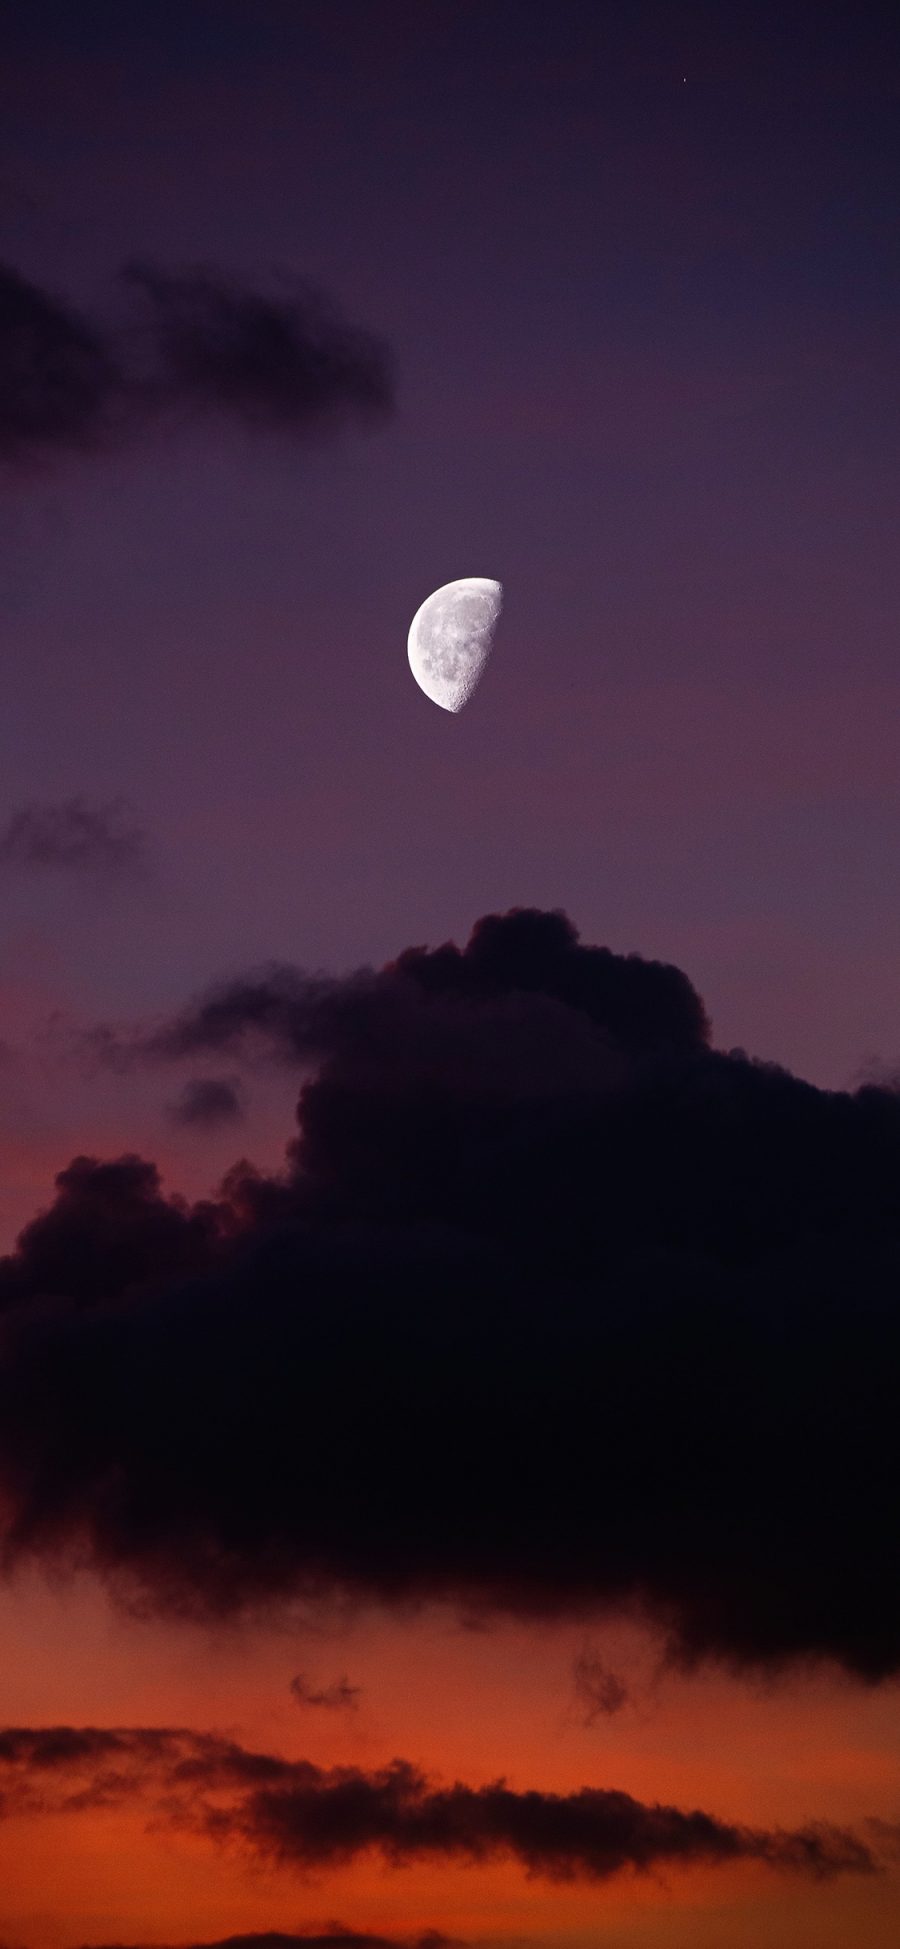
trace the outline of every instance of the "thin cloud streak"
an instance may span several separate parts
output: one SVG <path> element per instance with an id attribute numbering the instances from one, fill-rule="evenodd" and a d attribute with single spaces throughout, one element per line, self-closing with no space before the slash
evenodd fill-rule
<path id="1" fill-rule="evenodd" d="M 353 1930 L 336 1921 L 323 1928 L 313 1928 L 306 1932 L 286 1933 L 278 1931 L 266 1931 L 232 1935 L 215 1941 L 176 1945 L 178 1949 L 464 1949 L 457 1940 L 432 1929 L 412 1936 L 391 1937 Z M 123 1949 L 123 1944 L 111 1945 L 81 1945 L 81 1949 Z M 172 1949 L 171 1945 L 132 1945 L 132 1949 Z"/>
<path id="2" fill-rule="evenodd" d="M 587 1786 L 569 1794 L 515 1791 L 502 1779 L 486 1786 L 443 1785 L 402 1759 L 368 1772 L 358 1767 L 325 1767 L 253 1751 L 217 1734 L 174 1728 L 8 1728 L 0 1730 L 0 1772 L 5 1816 L 77 1815 L 144 1802 L 150 1815 L 180 1831 L 201 1834 L 221 1846 L 239 1840 L 267 1859 L 302 1870 L 340 1867 L 371 1851 L 395 1869 L 436 1858 L 476 1865 L 511 1858 L 529 1875 L 555 1882 L 603 1882 L 626 1870 L 645 1872 L 679 1863 L 716 1866 L 747 1860 L 816 1880 L 877 1872 L 877 1861 L 869 1846 L 850 1830 L 819 1822 L 795 1830 L 759 1829 L 720 1820 L 700 1810 L 642 1803 L 627 1793 Z"/>

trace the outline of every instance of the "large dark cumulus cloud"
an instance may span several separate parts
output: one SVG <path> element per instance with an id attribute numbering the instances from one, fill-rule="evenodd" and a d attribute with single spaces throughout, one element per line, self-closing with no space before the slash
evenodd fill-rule
<path id="1" fill-rule="evenodd" d="M 192 1207 L 164 1197 L 152 1165 L 79 1159 L 61 1176 L 56 1204 L 32 1223 L 0 1270 L 0 1481 L 7 1561 L 77 1552 L 144 1601 L 210 1613 L 333 1588 L 387 1601 L 434 1597 L 522 1613 L 585 1615 L 628 1604 L 657 1624 L 675 1655 L 755 1666 L 826 1656 L 871 1681 L 900 1669 L 900 1574 L 893 1548 L 900 1440 L 896 1403 L 900 1256 L 900 1098 L 889 1090 L 826 1094 L 773 1067 L 714 1051 L 700 1000 L 678 970 L 583 946 L 563 914 L 526 912 L 485 918 L 465 948 L 411 949 L 388 967 L 335 980 L 279 972 L 215 992 L 139 1045 L 143 1056 L 231 1054 L 261 1035 L 303 1069 L 296 1136 L 279 1179 L 236 1166 L 217 1200 Z"/>
<path id="2" fill-rule="evenodd" d="M 105 450 L 189 415 L 216 413 L 252 431 L 275 431 L 306 440 L 351 419 L 372 421 L 393 407 L 393 377 L 390 356 L 382 340 L 345 320 L 327 296 L 306 282 L 270 293 L 219 271 L 201 267 L 176 273 L 146 264 L 128 266 L 122 276 L 133 308 L 118 325 L 90 315 L 0 265 L 0 461 L 14 471 L 65 452 Z"/>
<path id="3" fill-rule="evenodd" d="M 530 1874 L 552 1880 L 603 1881 L 627 1869 L 645 1872 L 663 1864 L 753 1861 L 822 1879 L 844 1872 L 873 1873 L 879 1858 L 854 1831 L 818 1823 L 794 1830 L 758 1829 L 723 1821 L 703 1811 L 640 1802 L 625 1792 L 587 1787 L 565 1794 L 513 1790 L 501 1779 L 487 1786 L 443 1785 L 402 1759 L 376 1769 L 322 1766 L 253 1751 L 219 1735 L 174 1728 L 0 1728 L 0 1779 L 4 1814 L 78 1814 L 138 1801 L 179 1828 L 197 1831 L 220 1843 L 238 1839 L 267 1857 L 301 1869 L 339 1867 L 372 1850 L 396 1868 L 428 1857 L 479 1864 L 510 1856 Z"/>

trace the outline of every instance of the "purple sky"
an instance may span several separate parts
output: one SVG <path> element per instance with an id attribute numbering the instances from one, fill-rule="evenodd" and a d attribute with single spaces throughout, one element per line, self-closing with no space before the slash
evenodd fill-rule
<path id="1" fill-rule="evenodd" d="M 566 907 L 586 939 L 678 962 L 705 996 L 716 1035 L 834 1086 L 898 1055 L 897 479 L 898 35 L 886 9 L 796 5 L 565 7 L 509 0 L 299 4 L 66 5 L 9 8 L 0 100 L 0 259 L 95 315 L 123 309 L 117 269 L 135 256 L 172 268 L 204 264 L 251 281 L 309 277 L 393 349 L 396 416 L 313 445 L 197 425 L 105 458 L 77 458 L 0 480 L 0 609 L 6 677 L 0 736 L 3 820 L 28 801 L 127 798 L 148 835 L 151 875 L 138 883 L 4 869 L 0 981 L 15 1028 L 58 1009 L 84 1023 L 167 1010 L 201 984 L 271 958 L 336 969 L 467 931 L 479 913 L 516 904 Z M 434 708 L 411 682 L 404 649 L 410 617 L 432 586 L 469 573 L 499 577 L 507 600 L 483 685 L 458 719 Z M 88 1145 L 118 1089 L 122 1123 L 138 1084 L 55 1077 L 46 1061 L 24 1090 L 43 1153 Z M 158 1076 L 133 1139 L 153 1146 L 161 1099 Z"/>

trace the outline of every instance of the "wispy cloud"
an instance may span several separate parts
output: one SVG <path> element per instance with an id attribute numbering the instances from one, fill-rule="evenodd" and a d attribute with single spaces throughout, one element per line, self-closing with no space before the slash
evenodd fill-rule
<path id="1" fill-rule="evenodd" d="M 173 274 L 148 264 L 132 264 L 123 273 L 126 282 L 149 306 L 147 332 L 156 364 L 149 395 L 156 402 L 229 415 L 252 429 L 308 435 L 345 417 L 376 418 L 388 412 L 394 402 L 388 352 L 377 338 L 342 319 L 335 306 L 316 287 L 295 282 L 291 290 L 265 294 L 221 273 L 201 269 Z"/>
<path id="2" fill-rule="evenodd" d="M 61 299 L 31 282 L 9 267 L 0 265 L 0 459 L 9 466 L 24 465 L 40 454 L 55 450 L 87 451 L 98 446 L 110 430 L 112 413 L 124 380 L 118 361 L 103 329 Z"/>
<path id="3" fill-rule="evenodd" d="M 125 799 L 119 798 L 106 802 L 93 802 L 80 796 L 57 802 L 30 802 L 11 814 L 0 835 L 0 863 L 21 868 L 92 874 L 103 877 L 142 878 L 148 870 L 147 836 Z"/>
<path id="4" fill-rule="evenodd" d="M 223 1077 L 190 1078 L 185 1084 L 180 1095 L 169 1109 L 170 1119 L 177 1125 L 210 1130 L 236 1124 L 242 1120 L 244 1112 L 241 1088 L 238 1079 Z"/>
<path id="5" fill-rule="evenodd" d="M 601 1718 L 614 1716 L 628 1701 L 628 1690 L 622 1678 L 610 1668 L 596 1650 L 587 1645 L 575 1658 L 573 1666 L 573 1678 L 575 1697 L 583 1726 L 590 1727 Z"/>
<path id="6" fill-rule="evenodd" d="M 383 340 L 344 319 L 332 300 L 310 283 L 293 279 L 267 291 L 218 270 L 202 267 L 172 272 L 150 264 L 130 264 L 120 275 L 132 308 L 125 322 L 116 325 L 88 313 L 0 264 L 0 460 L 10 472 L 64 453 L 96 454 L 193 415 L 217 415 L 250 431 L 310 441 L 348 421 L 373 422 L 392 412 L 394 401 L 393 363 Z"/>
<path id="7" fill-rule="evenodd" d="M 299 1705 L 335 1711 L 357 1709 L 361 1696 L 361 1687 L 351 1684 L 345 1675 L 327 1685 L 316 1687 L 302 1672 L 293 1677 L 290 1683 L 291 1694 Z"/>

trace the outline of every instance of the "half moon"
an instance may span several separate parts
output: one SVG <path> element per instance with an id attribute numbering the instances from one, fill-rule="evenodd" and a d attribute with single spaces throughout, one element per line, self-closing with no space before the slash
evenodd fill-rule
<path id="1" fill-rule="evenodd" d="M 492 644 L 493 634 L 502 603 L 502 585 L 496 580 L 471 576 L 443 585 L 430 595 L 414 615 L 408 638 L 408 658 L 414 678 L 425 694 L 442 708 L 457 713 L 470 698 L 483 672 Z"/>

